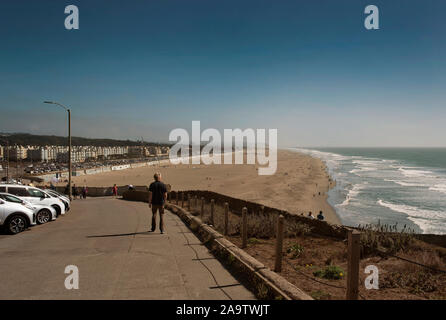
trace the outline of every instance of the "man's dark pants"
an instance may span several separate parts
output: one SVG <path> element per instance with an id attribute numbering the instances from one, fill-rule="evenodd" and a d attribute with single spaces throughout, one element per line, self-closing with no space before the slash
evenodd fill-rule
<path id="1" fill-rule="evenodd" d="M 163 216 L 164 214 L 164 205 L 156 205 L 152 204 L 152 231 L 155 231 L 156 227 L 156 219 L 157 211 L 159 211 L 160 217 L 160 231 L 163 232 L 164 228 Z"/>

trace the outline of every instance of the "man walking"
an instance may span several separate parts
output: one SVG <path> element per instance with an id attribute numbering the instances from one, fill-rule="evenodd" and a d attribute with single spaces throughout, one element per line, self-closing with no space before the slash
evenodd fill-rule
<path id="1" fill-rule="evenodd" d="M 150 184 L 149 189 L 149 206 L 152 210 L 152 224 L 151 231 L 154 232 L 156 228 L 156 217 L 157 211 L 159 211 L 160 217 L 160 231 L 163 235 L 164 227 L 163 220 L 164 208 L 164 204 L 167 198 L 167 189 L 165 185 L 161 180 L 161 173 L 155 173 L 154 176 L 155 181 Z"/>

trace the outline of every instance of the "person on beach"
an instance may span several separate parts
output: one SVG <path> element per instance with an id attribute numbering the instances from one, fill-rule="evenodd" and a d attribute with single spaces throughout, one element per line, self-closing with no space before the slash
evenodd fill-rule
<path id="1" fill-rule="evenodd" d="M 75 183 L 72 187 L 72 195 L 74 200 L 76 200 L 78 195 L 78 191 L 76 186 Z"/>
<path id="2" fill-rule="evenodd" d="M 64 192 L 67 196 L 69 193 L 69 184 L 67 184 L 65 188 Z"/>
<path id="3" fill-rule="evenodd" d="M 308 217 L 311 219 L 315 219 L 315 218 L 310 210 Z"/>
<path id="4" fill-rule="evenodd" d="M 317 217 L 319 220 L 324 220 L 324 216 L 322 211 L 320 211 Z"/>
<path id="5" fill-rule="evenodd" d="M 85 186 L 82 188 L 82 198 L 85 199 L 87 198 L 88 189 L 87 186 L 83 185 Z"/>
<path id="6" fill-rule="evenodd" d="M 155 181 L 150 184 L 149 189 L 149 206 L 152 210 L 152 219 L 151 232 L 154 232 L 156 229 L 156 219 L 157 211 L 159 211 L 160 218 L 160 222 L 159 226 L 161 235 L 164 231 L 164 224 L 163 220 L 164 210 L 164 204 L 167 199 L 167 189 L 165 185 L 161 180 L 161 173 L 154 173 L 154 179 Z"/>
<path id="7" fill-rule="evenodd" d="M 118 189 L 116 184 L 115 183 L 112 189 L 113 196 L 116 197 L 118 196 Z"/>

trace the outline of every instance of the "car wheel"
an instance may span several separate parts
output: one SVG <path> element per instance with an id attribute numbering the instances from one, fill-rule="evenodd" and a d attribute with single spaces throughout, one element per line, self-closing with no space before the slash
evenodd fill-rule
<path id="1" fill-rule="evenodd" d="M 27 226 L 27 222 L 25 218 L 23 216 L 19 215 L 14 215 L 8 219 L 7 226 L 7 230 L 12 234 L 16 234 L 26 230 Z"/>
<path id="2" fill-rule="evenodd" d="M 36 216 L 36 220 L 38 224 L 44 224 L 50 221 L 51 219 L 51 213 L 50 211 L 46 209 L 42 209 L 42 210 L 38 212 Z"/>
<path id="3" fill-rule="evenodd" d="M 61 213 L 61 209 L 58 205 L 54 205 L 52 207 L 56 210 L 56 214 L 58 217 Z"/>

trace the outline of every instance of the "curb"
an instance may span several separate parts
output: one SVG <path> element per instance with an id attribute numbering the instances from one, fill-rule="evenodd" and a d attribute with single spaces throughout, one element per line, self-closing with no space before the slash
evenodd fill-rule
<path id="1" fill-rule="evenodd" d="M 254 292 L 259 299 L 270 300 L 313 300 L 313 298 L 264 265 L 246 252 L 238 247 L 228 240 L 221 234 L 206 224 L 202 223 L 201 219 L 194 216 L 182 208 L 171 203 L 167 203 L 166 208 L 178 215 L 181 219 L 200 239 L 221 262 L 226 265 L 235 276 L 245 285 Z"/>

